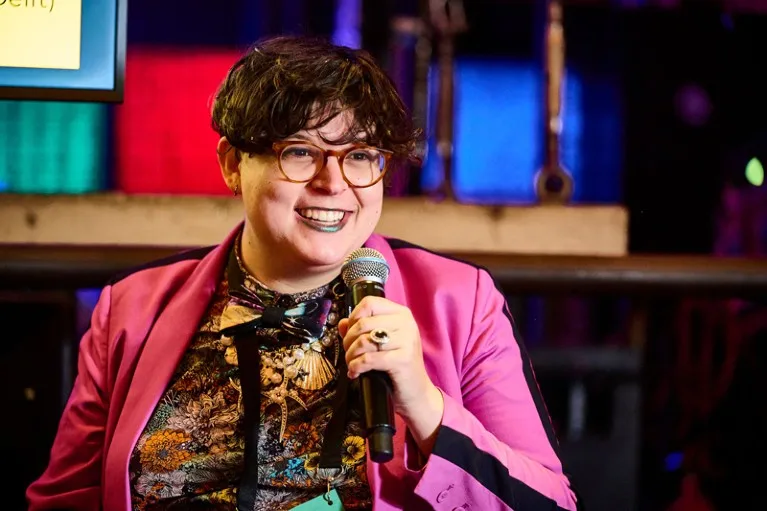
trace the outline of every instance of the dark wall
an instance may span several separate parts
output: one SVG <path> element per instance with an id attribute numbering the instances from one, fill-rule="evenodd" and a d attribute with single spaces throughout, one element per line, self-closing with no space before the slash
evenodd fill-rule
<path id="1" fill-rule="evenodd" d="M 2 509 L 10 511 L 26 509 L 24 494 L 26 487 L 41 474 L 48 462 L 49 452 L 72 381 L 76 354 L 77 332 L 74 296 L 56 293 L 0 293 L 0 322 L 3 326 L 2 345 L 0 360 L 0 386 L 4 393 L 4 419 L 0 423 L 0 458 L 5 460 L 6 469 L 5 488 Z"/>

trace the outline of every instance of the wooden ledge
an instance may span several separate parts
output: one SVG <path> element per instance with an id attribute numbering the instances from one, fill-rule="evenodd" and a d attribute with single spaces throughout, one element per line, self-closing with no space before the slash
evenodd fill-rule
<path id="1" fill-rule="evenodd" d="M 377 232 L 402 239 L 437 251 L 501 254 L 579 255 L 586 256 L 621 256 L 627 253 L 628 214 L 622 206 L 492 206 L 437 202 L 418 197 L 414 198 L 387 198 Z M 70 196 L 0 195 L 0 244 L 89 245 L 112 245 L 189 247 L 216 244 L 241 220 L 243 212 L 239 200 L 225 197 L 95 194 Z"/>

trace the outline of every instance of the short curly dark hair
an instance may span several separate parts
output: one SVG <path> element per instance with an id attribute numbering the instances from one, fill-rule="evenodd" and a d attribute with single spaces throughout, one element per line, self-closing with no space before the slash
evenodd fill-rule
<path id="1" fill-rule="evenodd" d="M 362 142 L 392 151 L 395 159 L 400 162 L 414 158 L 416 145 L 422 133 L 414 127 L 411 117 L 394 84 L 368 52 L 335 45 L 323 39 L 293 36 L 281 36 L 260 41 L 233 66 L 216 94 L 212 110 L 212 123 L 214 130 L 227 139 L 234 148 L 250 154 L 266 154 L 273 142 L 287 138 L 301 130 L 321 127 L 343 111 L 353 111 L 353 124 L 340 140 L 325 140 L 334 144 Z"/>

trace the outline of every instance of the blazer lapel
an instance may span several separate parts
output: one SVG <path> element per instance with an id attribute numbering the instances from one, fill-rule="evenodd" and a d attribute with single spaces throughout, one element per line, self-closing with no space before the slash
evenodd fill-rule
<path id="1" fill-rule="evenodd" d="M 200 261 L 197 267 L 163 309 L 158 312 L 157 319 L 148 336 L 137 364 L 131 386 L 127 394 L 121 416 L 117 423 L 109 456 L 112 466 L 117 463 L 122 464 L 126 470 L 110 472 L 115 477 L 122 476 L 124 481 L 111 481 L 109 486 L 120 490 L 121 494 L 105 495 L 105 499 L 113 504 L 105 509 L 130 509 L 129 461 L 133 448 L 170 381 L 185 351 L 194 335 L 216 289 L 221 272 L 227 260 L 228 252 L 240 227 L 230 234 L 226 240 Z"/>

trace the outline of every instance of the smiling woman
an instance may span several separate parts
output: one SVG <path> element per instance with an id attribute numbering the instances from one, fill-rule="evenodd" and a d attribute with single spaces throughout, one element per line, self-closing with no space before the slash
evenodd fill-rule
<path id="1" fill-rule="evenodd" d="M 103 290 L 80 348 L 79 374 L 62 419 L 46 472 L 27 490 L 31 510 L 58 508 L 127 510 L 194 509 L 288 510 L 303 504 L 326 506 L 331 501 L 348 510 L 467 509 L 531 511 L 576 509 L 578 505 L 557 453 L 557 443 L 530 364 L 503 299 L 486 270 L 374 233 L 382 212 L 385 177 L 413 154 L 418 136 L 392 83 L 367 53 L 314 40 L 281 36 L 258 44 L 234 65 L 216 94 L 212 115 L 219 140 L 216 148 L 223 180 L 243 204 L 244 218 L 219 245 L 173 256 L 119 276 Z M 394 456 L 384 466 L 367 455 L 357 379 L 371 370 L 387 373 L 395 416 Z M 363 246 L 380 254 L 389 270 L 384 295 L 353 302 L 340 273 L 346 259 Z"/>

